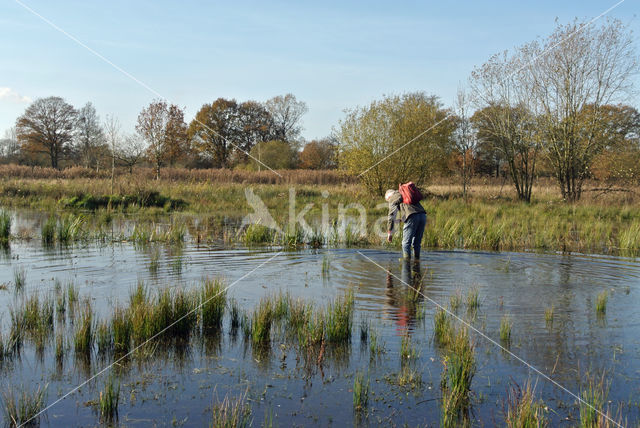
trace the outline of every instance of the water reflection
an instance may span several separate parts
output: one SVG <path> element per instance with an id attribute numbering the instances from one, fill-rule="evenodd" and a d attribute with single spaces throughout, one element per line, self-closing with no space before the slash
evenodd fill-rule
<path id="1" fill-rule="evenodd" d="M 386 287 L 385 294 L 387 298 L 386 303 L 386 314 L 394 321 L 397 330 L 400 334 L 406 330 L 412 330 L 415 325 L 418 306 L 423 299 L 423 284 L 424 274 L 420 262 L 407 259 L 401 262 L 401 271 L 400 280 L 392 272 L 392 266 L 389 265 L 386 276 Z"/>

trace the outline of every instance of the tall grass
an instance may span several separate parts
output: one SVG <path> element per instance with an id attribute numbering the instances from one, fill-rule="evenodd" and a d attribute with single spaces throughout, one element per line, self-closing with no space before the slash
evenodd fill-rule
<path id="1" fill-rule="evenodd" d="M 42 243 L 46 245 L 52 245 L 55 241 L 55 237 L 57 224 L 57 220 L 55 215 L 51 214 L 41 228 L 41 235 Z"/>
<path id="2" fill-rule="evenodd" d="M 608 294 L 607 290 L 605 290 L 598 294 L 596 301 L 596 310 L 597 314 L 601 316 L 605 314 L 608 300 Z"/>
<path id="3" fill-rule="evenodd" d="M 252 341 L 254 346 L 259 347 L 264 347 L 270 343 L 270 335 L 273 318 L 273 304 L 271 299 L 267 298 L 263 298 L 260 302 L 258 306 L 254 311 L 251 318 L 252 322 Z"/>
<path id="4" fill-rule="evenodd" d="M 466 302 L 467 310 L 472 311 L 474 311 L 478 309 L 480 305 L 479 297 L 479 293 L 478 289 L 474 286 L 469 289 L 466 298 Z"/>
<path id="5" fill-rule="evenodd" d="M 101 419 L 106 422 L 112 422 L 117 417 L 120 391 L 120 383 L 115 381 L 110 375 L 106 381 L 103 390 L 100 391 L 98 400 Z"/>
<path id="6" fill-rule="evenodd" d="M 23 265 L 18 267 L 14 268 L 14 287 L 16 292 L 21 291 L 22 291 L 26 282 L 26 272 Z"/>
<path id="7" fill-rule="evenodd" d="M 86 300 L 74 336 L 74 348 L 76 355 L 81 356 L 86 358 L 90 358 L 91 353 L 93 346 L 94 339 L 93 310 L 89 300 Z"/>
<path id="8" fill-rule="evenodd" d="M 226 294 L 222 281 L 206 279 L 200 293 L 200 300 L 202 316 L 202 329 L 219 331 L 222 325 L 222 321 L 224 314 L 226 303 Z"/>
<path id="9" fill-rule="evenodd" d="M 111 323 L 111 328 L 113 336 L 113 340 L 114 352 L 119 353 L 127 353 L 130 349 L 132 330 L 132 326 L 129 311 L 116 306 Z"/>
<path id="10" fill-rule="evenodd" d="M 353 393 L 353 407 L 356 412 L 361 412 L 365 410 L 368 405 L 370 384 L 368 376 L 365 380 L 364 374 L 360 372 L 357 372 L 354 378 Z"/>
<path id="11" fill-rule="evenodd" d="M 246 392 L 232 399 L 227 393 L 222 401 L 215 399 L 212 408 L 212 414 L 210 427 L 215 428 L 242 428 L 252 426 L 251 408 L 247 402 Z"/>
<path id="12" fill-rule="evenodd" d="M 441 426 L 457 426 L 461 417 L 464 417 L 464 414 L 470 403 L 470 396 L 471 384 L 476 371 L 476 367 L 474 345 L 469 341 L 467 330 L 461 327 L 454 336 L 447 349 L 443 361 L 444 367 L 441 384 L 443 394 L 442 395 Z"/>
<path id="13" fill-rule="evenodd" d="M 349 289 L 344 295 L 336 298 L 327 308 L 326 326 L 327 338 L 328 342 L 333 343 L 343 343 L 348 342 L 351 338 L 351 332 L 354 303 L 354 297 L 353 290 Z"/>
<path id="14" fill-rule="evenodd" d="M 451 320 L 448 314 L 443 309 L 439 308 L 436 312 L 434 316 L 434 341 L 439 345 L 443 346 L 447 346 L 451 342 L 454 331 L 452 325 Z"/>
<path id="15" fill-rule="evenodd" d="M 11 226 L 11 217 L 8 212 L 4 210 L 0 210 L 0 245 L 5 246 L 9 245 Z"/>
<path id="16" fill-rule="evenodd" d="M 543 402 L 535 400 L 535 388 L 531 386 L 530 381 L 526 381 L 524 388 L 522 388 L 516 384 L 511 385 L 506 402 L 505 417 L 505 423 L 508 428 L 540 428 L 548 426 L 549 422 L 546 417 L 546 408 Z"/>
<path id="17" fill-rule="evenodd" d="M 274 240 L 275 235 L 272 229 L 260 224 L 250 224 L 245 230 L 243 237 L 243 242 L 247 245 L 255 244 L 272 243 Z"/>
<path id="18" fill-rule="evenodd" d="M 595 428 L 608 427 L 611 425 L 607 417 L 610 417 L 609 411 L 605 406 L 608 399 L 609 385 L 605 380 L 604 371 L 600 377 L 588 374 L 586 377 L 586 383 L 581 389 L 581 396 L 582 400 L 579 404 L 580 420 L 580 428 Z"/>
<path id="19" fill-rule="evenodd" d="M 512 323 L 510 316 L 504 315 L 501 319 L 499 332 L 501 341 L 506 344 L 510 344 L 511 339 L 511 335 Z"/>
<path id="20" fill-rule="evenodd" d="M 29 424 L 29 426 L 38 426 L 40 417 L 36 416 L 44 409 L 46 400 L 47 384 L 43 387 L 39 386 L 35 391 L 28 390 L 24 387 L 15 388 L 7 385 L 2 394 L 3 400 L 3 409 L 6 421 L 9 426 L 16 427 L 20 427 Z"/>

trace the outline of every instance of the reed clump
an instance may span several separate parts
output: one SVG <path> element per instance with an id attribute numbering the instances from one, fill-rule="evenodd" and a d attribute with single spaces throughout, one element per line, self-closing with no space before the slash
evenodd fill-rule
<path id="1" fill-rule="evenodd" d="M 120 392 L 120 383 L 115 381 L 110 375 L 106 381 L 103 389 L 99 393 L 98 404 L 99 406 L 100 416 L 102 420 L 109 423 L 114 421 L 117 418 Z"/>
<path id="2" fill-rule="evenodd" d="M 39 413 L 44 409 L 46 400 L 47 384 L 44 387 L 40 386 L 34 391 L 28 390 L 24 387 L 17 387 L 7 386 L 2 394 L 3 398 L 3 408 L 5 419 L 9 426 L 14 427 L 20 427 L 29 424 L 29 426 L 38 426 L 40 419 Z"/>
<path id="3" fill-rule="evenodd" d="M 474 311 L 478 309 L 480 305 L 479 296 L 479 292 L 478 290 L 475 286 L 470 288 L 467 294 L 466 299 L 466 306 L 468 311 Z"/>
<path id="4" fill-rule="evenodd" d="M 212 415 L 210 427 L 215 428 L 226 428 L 230 427 L 239 428 L 249 427 L 252 423 L 251 410 L 251 406 L 247 403 L 246 392 L 232 399 L 227 393 L 222 401 L 215 399 L 212 408 Z"/>
<path id="5" fill-rule="evenodd" d="M 605 378 L 604 371 L 600 377 L 589 374 L 586 377 L 586 383 L 581 389 L 581 400 L 579 404 L 580 424 L 580 428 L 596 428 L 612 426 L 610 419 L 609 409 L 604 406 L 608 403 L 609 385 Z"/>
<path id="6" fill-rule="evenodd" d="M 10 238 L 11 224 L 12 222 L 10 214 L 5 210 L 0 210 L 0 245 L 5 247 L 9 245 Z"/>
<path id="7" fill-rule="evenodd" d="M 443 346 L 447 346 L 451 341 L 454 331 L 452 324 L 451 319 L 445 310 L 441 308 L 438 308 L 434 316 L 434 340 L 438 345 Z"/>
<path id="8" fill-rule="evenodd" d="M 354 378 L 353 393 L 353 407 L 356 412 L 361 412 L 365 411 L 368 405 L 369 397 L 370 382 L 368 377 L 365 379 L 363 372 L 357 372 Z"/>
<path id="9" fill-rule="evenodd" d="M 267 346 L 270 342 L 271 327 L 273 320 L 273 304 L 272 300 L 268 298 L 264 298 L 260 302 L 258 306 L 254 311 L 251 318 L 252 322 L 251 326 L 253 346 L 262 347 Z"/>
<path id="10" fill-rule="evenodd" d="M 545 310 L 545 322 L 547 326 L 551 326 L 553 324 L 555 309 L 553 304 L 552 306 L 546 309 Z"/>
<path id="11" fill-rule="evenodd" d="M 245 245 L 258 244 L 269 244 L 274 242 L 275 234 L 272 229 L 260 224 L 251 224 L 245 229 L 243 237 L 243 241 Z"/>
<path id="12" fill-rule="evenodd" d="M 608 300 L 608 293 L 606 289 L 598 294 L 596 301 L 596 311 L 598 315 L 602 316 L 606 313 L 606 309 Z"/>
<path id="13" fill-rule="evenodd" d="M 510 315 L 504 315 L 501 319 L 500 324 L 499 333 L 501 341 L 506 344 L 510 344 L 511 340 L 511 335 L 512 323 Z"/>
<path id="14" fill-rule="evenodd" d="M 89 300 L 86 300 L 74 335 L 74 348 L 76 355 L 85 357 L 86 358 L 90 358 L 94 340 L 94 334 L 93 311 Z"/>
<path id="15" fill-rule="evenodd" d="M 464 418 L 470 403 L 470 398 L 471 384 L 476 371 L 475 353 L 474 346 L 470 341 L 466 328 L 460 328 L 453 337 L 447 348 L 443 361 L 444 368 L 441 381 L 442 399 L 441 426 L 457 426 L 460 421 L 460 418 Z"/>
<path id="16" fill-rule="evenodd" d="M 547 409 L 543 402 L 535 399 L 535 389 L 528 380 L 523 388 L 514 383 L 510 386 L 505 408 L 505 423 L 508 428 L 542 428 L 548 426 L 549 422 L 546 416 Z"/>
<path id="17" fill-rule="evenodd" d="M 14 288 L 16 292 L 22 291 L 24 288 L 26 281 L 26 274 L 25 270 L 23 266 L 19 266 L 19 267 L 14 268 Z"/>

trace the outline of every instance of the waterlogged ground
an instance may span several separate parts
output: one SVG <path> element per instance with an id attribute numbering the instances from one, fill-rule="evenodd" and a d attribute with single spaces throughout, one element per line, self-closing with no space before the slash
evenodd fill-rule
<path id="1" fill-rule="evenodd" d="M 232 336 L 226 315 L 221 336 L 193 340 L 188 348 L 165 347 L 161 342 L 146 359 L 134 358 L 113 368 L 121 383 L 118 423 L 128 426 L 171 425 L 208 426 L 214 397 L 246 393 L 255 426 L 271 418 L 276 426 L 379 424 L 439 425 L 443 352 L 433 343 L 433 318 L 437 304 L 449 307 L 450 296 L 459 291 L 464 298 L 472 287 L 479 291 L 480 306 L 476 313 L 467 312 L 463 303 L 456 313 L 460 318 L 554 380 L 556 385 L 472 329 L 469 334 L 476 345 L 477 371 L 472 384 L 471 418 L 477 426 L 503 425 L 506 394 L 513 381 L 522 386 L 529 378 L 547 407 L 553 425 L 575 426 L 579 417 L 577 401 L 567 390 L 579 395 L 588 373 L 606 376 L 612 414 L 621 414 L 625 424 L 635 425 L 640 418 L 640 262 L 632 259 L 577 255 L 451 251 L 425 252 L 420 265 L 401 263 L 396 252 L 374 249 L 329 249 L 289 251 L 274 249 L 229 249 L 222 245 L 153 245 L 137 247 L 130 243 L 79 245 L 45 248 L 37 240 L 13 242 L 0 259 L 0 280 L 7 288 L 0 291 L 1 324 L 5 337 L 8 333 L 9 308 L 33 293 L 53 293 L 56 280 L 75 283 L 81 296 L 90 297 L 99 319 L 110 313 L 115 304 L 128 302 L 129 292 L 142 280 L 153 291 L 166 287 L 196 287 L 203 277 L 222 277 L 229 286 L 228 295 L 251 311 L 262 297 L 283 289 L 320 307 L 349 288 L 355 291 L 355 308 L 352 339 L 348 346 L 326 353 L 320 366 L 306 364 L 297 351 L 283 340 L 284 332 L 273 330 L 270 352 L 256 353 L 240 333 Z M 5 359 L 1 372 L 2 389 L 23 385 L 30 389 L 47 384 L 47 404 L 74 392 L 47 410 L 42 426 L 92 426 L 101 422 L 94 404 L 107 376 L 102 375 L 73 390 L 111 362 L 94 354 L 89 364 L 76 361 L 71 348 L 60 365 L 55 361 L 52 341 L 40 356 L 27 340 L 19 358 Z M 420 355 L 413 365 L 422 380 L 406 387 L 398 385 L 401 337 L 407 330 Z M 352 393 L 356 371 L 369 376 L 371 388 L 367 412 L 354 413 Z M 368 343 L 360 342 L 360 322 L 364 319 L 378 332 L 385 351 L 378 357 L 371 357 Z M 499 340 L 499 324 L 504 314 L 510 315 L 513 325 L 510 345 Z M 598 317 L 595 308 L 596 296 L 604 290 L 610 292 L 605 315 Z M 26 284 L 22 293 L 13 292 L 14 271 L 25 270 Z M 423 285 L 424 296 L 412 302 L 406 283 Z M 545 310 L 554 306 L 554 323 L 545 323 Z"/>

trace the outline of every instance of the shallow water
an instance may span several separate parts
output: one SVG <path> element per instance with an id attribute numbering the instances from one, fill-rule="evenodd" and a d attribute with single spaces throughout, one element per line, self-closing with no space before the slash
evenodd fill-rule
<path id="1" fill-rule="evenodd" d="M 135 246 L 129 243 L 48 248 L 35 241 L 13 242 L 0 261 L 0 283 L 10 284 L 0 295 L 3 332 L 7 335 L 8 308 L 24 295 L 53 292 L 55 280 L 75 282 L 81 295 L 91 297 L 99 317 L 110 313 L 114 304 L 127 302 L 130 290 L 141 280 L 152 288 L 195 286 L 203 277 L 222 277 L 230 287 L 227 293 L 249 310 L 264 296 L 281 289 L 322 306 L 348 288 L 355 289 L 355 312 L 352 342 L 344 351 L 328 356 L 322 370 L 306 368 L 292 349 L 282 348 L 276 338 L 268 355 L 258 355 L 241 338 L 230 335 L 226 318 L 222 336 L 197 343 L 182 352 L 159 349 L 148 362 L 133 362 L 118 370 L 122 384 L 119 421 L 127 426 L 172 425 L 207 426 L 214 394 L 221 398 L 229 391 L 238 394 L 247 390 L 256 426 L 271 414 L 276 425 L 342 425 L 355 423 L 352 401 L 353 375 L 358 370 L 369 374 L 372 391 L 368 417 L 359 424 L 438 425 L 442 354 L 432 342 L 433 318 L 437 305 L 448 307 L 450 296 L 460 289 L 464 299 L 470 287 L 478 288 L 481 304 L 474 317 L 461 306 L 457 315 L 474 329 L 470 334 L 476 345 L 477 372 L 473 382 L 472 418 L 477 425 L 502 424 L 504 401 L 511 381 L 523 385 L 529 378 L 550 410 L 552 424 L 575 425 L 578 415 L 577 400 L 568 391 L 579 394 L 587 372 L 605 373 L 614 415 L 618 407 L 629 425 L 638 421 L 640 389 L 640 311 L 637 302 L 640 291 L 640 261 L 602 256 L 454 251 L 426 251 L 419 266 L 400 262 L 397 252 L 375 249 L 328 249 L 279 252 L 273 249 L 231 249 L 220 246 Z M 21 358 L 4 364 L 2 371 L 3 385 L 49 384 L 47 402 L 52 403 L 110 363 L 95 357 L 88 366 L 76 363 L 70 351 L 62 367 L 56 365 L 51 344 L 41 358 L 27 342 Z M 105 379 L 102 374 L 47 410 L 43 426 L 95 425 L 99 420 L 94 407 L 86 403 L 96 399 Z M 420 354 L 416 366 L 422 374 L 422 387 L 408 390 L 389 381 L 400 369 L 400 337 L 407 328 Z M 360 344 L 358 325 L 364 317 L 379 329 L 386 351 L 379 361 L 370 361 L 367 344 Z M 499 323 L 505 313 L 513 320 L 510 354 L 499 347 Z M 409 301 L 406 284 L 417 280 L 424 282 L 424 295 L 415 306 Z M 26 271 L 26 286 L 23 294 L 15 294 L 11 285 L 16 267 Z M 605 318 L 596 317 L 595 298 L 603 289 L 610 292 Z M 546 307 L 555 307 L 554 325 L 546 326 L 544 315 Z M 549 376 L 556 384 L 538 374 L 532 367 Z M 323 274 L 323 260 L 331 266 Z"/>

